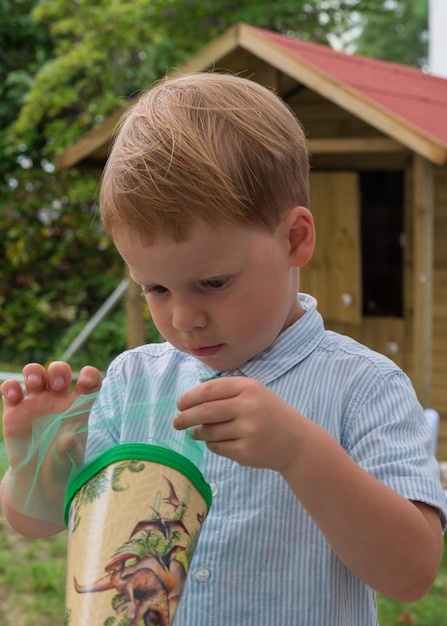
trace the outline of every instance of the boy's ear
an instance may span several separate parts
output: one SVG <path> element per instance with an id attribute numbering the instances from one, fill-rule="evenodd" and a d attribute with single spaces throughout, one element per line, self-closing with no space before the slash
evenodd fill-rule
<path id="1" fill-rule="evenodd" d="M 312 257 L 315 245 L 315 228 L 313 218 L 311 213 L 306 207 L 298 206 L 291 209 L 285 216 L 284 221 L 288 238 L 289 248 L 289 254 L 291 266 L 297 267 L 301 267 L 308 263 Z"/>

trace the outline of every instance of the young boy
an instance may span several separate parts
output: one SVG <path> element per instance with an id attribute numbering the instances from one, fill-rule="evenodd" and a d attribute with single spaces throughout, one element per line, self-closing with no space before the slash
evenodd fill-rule
<path id="1" fill-rule="evenodd" d="M 240 77 L 209 73 L 163 80 L 132 106 L 121 126 L 103 176 L 100 202 L 101 218 L 135 280 L 141 286 L 155 324 L 167 343 L 144 346 L 120 355 L 111 365 L 90 418 L 92 425 L 110 416 L 113 397 L 117 422 L 126 409 L 133 380 L 147 379 L 147 402 L 167 394 L 177 394 L 178 413 L 140 430 L 124 426 L 88 438 L 87 459 L 122 440 L 144 441 L 161 429 L 192 430 L 196 439 L 207 442 L 206 475 L 213 485 L 214 501 L 202 531 L 175 622 L 176 626 L 224 625 L 251 626 L 376 626 L 375 590 L 406 602 L 423 597 L 435 578 L 442 551 L 445 502 L 436 464 L 430 452 L 430 433 L 408 378 L 389 360 L 346 337 L 325 330 L 313 297 L 298 293 L 299 269 L 311 259 L 316 237 L 308 197 L 308 156 L 303 131 L 291 111 L 271 91 Z M 68 364 L 55 362 L 47 370 L 34 363 L 24 368 L 26 394 L 14 380 L 3 383 L 5 437 L 26 432 L 34 418 L 66 409 L 78 395 L 99 389 L 100 375 L 93 367 L 82 370 L 74 393 L 69 392 L 71 373 Z M 56 533 L 61 527 L 30 519 L 12 506 L 6 478 L 2 488 L 2 506 L 11 523 L 23 534 L 34 536 Z"/>

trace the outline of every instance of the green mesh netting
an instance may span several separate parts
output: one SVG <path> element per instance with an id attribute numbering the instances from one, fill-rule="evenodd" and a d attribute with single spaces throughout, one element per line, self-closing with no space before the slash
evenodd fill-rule
<path id="1" fill-rule="evenodd" d="M 0 466 L 9 470 L 8 479 L 10 501 L 17 510 L 31 517 L 60 525 L 64 525 L 64 503 L 67 487 L 79 473 L 85 465 L 116 445 L 128 443 L 145 443 L 172 450 L 190 460 L 199 470 L 203 472 L 203 458 L 206 446 L 203 442 L 195 441 L 189 431 L 176 431 L 171 424 L 177 410 L 177 399 L 192 383 L 173 393 L 161 396 L 155 401 L 150 401 L 151 387 L 146 378 L 134 380 L 122 388 L 116 387 L 87 395 L 79 396 L 66 412 L 35 418 L 32 424 L 32 430 L 29 435 L 12 437 L 0 443 Z M 97 419 L 91 421 L 89 417 L 92 406 Z M 163 381 L 162 392 L 170 385 Z"/>

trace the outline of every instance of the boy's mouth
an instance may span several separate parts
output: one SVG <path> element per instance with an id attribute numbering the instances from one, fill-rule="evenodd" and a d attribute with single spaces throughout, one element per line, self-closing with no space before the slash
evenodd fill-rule
<path id="1" fill-rule="evenodd" d="M 193 348 L 188 348 L 188 350 L 193 356 L 200 357 L 207 357 L 214 356 L 222 348 L 223 344 L 219 344 L 215 345 L 209 346 L 204 346 Z"/>

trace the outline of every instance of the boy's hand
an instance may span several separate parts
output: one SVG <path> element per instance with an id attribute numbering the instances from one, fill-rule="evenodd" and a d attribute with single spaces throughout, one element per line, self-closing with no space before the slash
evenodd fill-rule
<path id="1" fill-rule="evenodd" d="M 73 414 L 58 421 L 57 416 L 66 412 L 80 395 L 87 395 L 99 390 L 101 386 L 101 377 L 98 369 L 88 366 L 82 369 L 73 391 L 71 391 L 72 373 L 70 366 L 63 362 L 52 362 L 47 369 L 36 363 L 28 364 L 23 370 L 25 391 L 16 380 L 6 380 L 0 388 L 3 398 L 3 432 L 10 469 L 7 476 L 8 494 L 2 488 L 2 505 L 8 507 L 8 502 L 19 512 L 44 520 L 62 522 L 62 506 L 67 480 L 74 463 L 78 469 L 83 464 L 88 418 L 93 400 L 87 396 L 85 403 L 81 402 Z M 48 416 L 48 420 L 37 425 L 50 428 L 49 441 L 40 441 L 33 429 L 34 422 Z M 42 445 L 50 447 L 42 457 Z M 51 421 L 52 415 L 56 421 Z"/>
<path id="2" fill-rule="evenodd" d="M 72 379 L 72 372 L 70 366 L 64 362 L 57 361 L 50 364 L 47 370 L 40 364 L 32 363 L 25 366 L 23 370 L 25 392 L 18 381 L 12 380 L 7 380 L 0 386 L 3 402 L 3 435 L 6 440 L 13 436 L 31 434 L 33 421 L 40 417 L 66 411 L 79 395 L 92 393 L 101 389 L 101 375 L 96 368 L 89 366 L 84 367 L 81 371 L 73 392 L 70 391 Z"/>
<path id="3" fill-rule="evenodd" d="M 299 446 L 308 420 L 292 407 L 259 382 L 245 377 L 225 377 L 208 381 L 183 394 L 178 401 L 179 412 L 174 420 L 174 427 L 179 430 L 193 428 L 193 438 L 205 441 L 212 452 L 229 458 L 242 465 L 261 468 L 267 468 L 282 472 L 299 452 Z"/>

